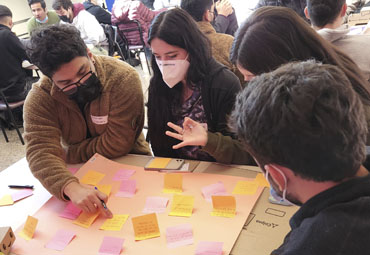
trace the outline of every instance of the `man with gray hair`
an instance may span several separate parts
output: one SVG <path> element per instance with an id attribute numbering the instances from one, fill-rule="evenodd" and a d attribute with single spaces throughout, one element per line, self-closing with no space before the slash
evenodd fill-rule
<path id="1" fill-rule="evenodd" d="M 307 61 L 287 64 L 270 73 L 265 73 L 251 80 L 246 88 L 237 96 L 235 109 L 232 114 L 231 124 L 247 150 L 254 158 L 264 173 L 272 188 L 272 194 L 275 199 L 302 206 L 290 220 L 291 230 L 280 247 L 271 253 L 275 255 L 306 255 L 349 254 L 364 255 L 369 253 L 370 247 L 368 236 L 370 229 L 370 176 L 362 164 L 365 159 L 365 144 L 367 127 L 361 101 L 343 72 L 334 66 Z"/>

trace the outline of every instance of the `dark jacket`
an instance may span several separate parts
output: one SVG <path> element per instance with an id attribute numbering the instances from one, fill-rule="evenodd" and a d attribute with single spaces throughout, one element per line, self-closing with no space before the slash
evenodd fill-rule
<path id="1" fill-rule="evenodd" d="M 212 25 L 215 29 L 217 33 L 221 33 L 228 34 L 232 36 L 234 36 L 234 35 L 237 30 L 239 26 L 238 25 L 237 18 L 234 9 L 233 13 L 226 17 L 222 15 L 218 15 L 216 10 L 215 9 L 216 15 L 216 17 Z"/>
<path id="2" fill-rule="evenodd" d="M 259 0 L 259 1 L 256 6 L 255 9 L 265 6 L 280 6 L 287 7 L 292 9 L 298 14 L 305 20 L 308 22 L 309 22 L 306 17 L 304 13 L 304 10 L 307 4 L 306 5 L 306 0 Z"/>
<path id="3" fill-rule="evenodd" d="M 228 129 L 227 122 L 227 118 L 233 108 L 236 94 L 241 90 L 241 86 L 237 77 L 226 67 L 217 62 L 212 58 L 208 65 L 208 74 L 201 83 L 201 91 L 202 101 L 207 120 L 208 131 L 212 133 L 217 132 L 227 136 L 232 136 L 231 132 Z M 178 157 L 177 152 L 171 148 L 172 144 L 152 144 L 152 149 L 155 156 Z M 149 119 L 151 116 L 148 116 Z"/>
<path id="4" fill-rule="evenodd" d="M 370 230 L 370 175 L 360 178 L 355 178 L 340 184 L 315 196 L 305 203 L 295 214 L 290 220 L 291 232 L 286 236 L 283 244 L 276 250 L 271 253 L 274 255 L 314 255 L 365 255 L 369 254 L 370 248 L 369 236 Z"/>
<path id="5" fill-rule="evenodd" d="M 99 23 L 107 24 L 111 24 L 111 14 L 103 9 L 103 8 L 97 5 L 95 5 L 87 1 L 86 0 L 83 4 L 86 11 L 87 11 L 93 15 L 94 16 L 95 16 Z"/>
<path id="6" fill-rule="evenodd" d="M 6 26 L 0 24 L 0 89 L 8 88 L 3 92 L 7 98 L 8 97 L 16 96 L 23 93 L 25 88 L 25 81 L 26 77 L 32 75 L 32 70 L 27 70 L 22 68 L 22 60 L 28 60 L 28 57 L 25 51 L 24 47 L 16 35 Z"/>

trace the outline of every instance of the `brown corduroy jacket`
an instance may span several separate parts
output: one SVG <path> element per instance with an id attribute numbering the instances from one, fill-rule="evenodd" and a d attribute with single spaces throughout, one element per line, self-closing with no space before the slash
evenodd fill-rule
<path id="1" fill-rule="evenodd" d="M 242 86 L 242 88 L 244 83 L 245 83 L 243 75 L 240 72 L 235 65 L 232 64 L 229 57 L 230 56 L 230 52 L 234 38 L 233 36 L 227 34 L 217 33 L 210 22 L 204 21 L 199 21 L 197 23 L 200 30 L 207 36 L 211 43 L 212 53 L 213 58 L 220 63 L 224 65 L 234 73 L 239 79 Z"/>
<path id="2" fill-rule="evenodd" d="M 142 133 L 144 121 L 144 107 L 143 94 L 140 79 L 136 71 L 128 64 L 110 57 L 102 56 L 94 56 L 96 72 L 103 88 L 102 93 L 99 97 L 86 106 L 84 111 L 86 120 L 77 104 L 57 88 L 48 77 L 44 76 L 33 87 L 26 99 L 24 107 L 24 121 L 27 159 L 31 170 L 34 175 L 50 193 L 61 199 L 65 199 L 63 192 L 65 186 L 71 182 L 78 181 L 66 168 L 66 163 L 78 163 L 85 162 L 96 153 L 112 159 L 129 153 L 144 154 L 150 154 L 149 147 Z M 86 139 L 88 129 L 91 137 Z"/>

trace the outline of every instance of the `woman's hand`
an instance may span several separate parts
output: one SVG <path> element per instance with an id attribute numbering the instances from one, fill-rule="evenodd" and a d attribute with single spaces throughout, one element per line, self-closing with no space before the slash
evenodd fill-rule
<path id="1" fill-rule="evenodd" d="M 85 212 L 90 213 L 94 213 L 100 210 L 106 218 L 112 218 L 113 214 L 109 209 L 105 209 L 102 204 L 102 201 L 107 202 L 108 197 L 103 193 L 97 190 L 90 186 L 81 184 L 76 182 L 70 182 L 64 189 L 64 194 L 70 198 L 71 202 L 81 209 Z"/>
<path id="2" fill-rule="evenodd" d="M 166 135 L 182 141 L 178 144 L 173 146 L 173 149 L 177 149 L 181 148 L 185 146 L 205 146 L 207 143 L 208 139 L 208 135 L 206 129 L 199 123 L 187 117 L 185 117 L 183 125 L 183 128 L 174 124 L 170 122 L 166 124 L 177 132 L 177 133 L 169 131 L 166 131 Z"/>

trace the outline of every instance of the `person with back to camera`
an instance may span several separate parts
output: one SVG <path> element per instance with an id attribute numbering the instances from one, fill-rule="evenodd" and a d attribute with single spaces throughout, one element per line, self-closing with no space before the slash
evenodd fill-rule
<path id="1" fill-rule="evenodd" d="M 244 144 L 246 149 L 255 159 L 275 193 L 276 200 L 281 200 L 301 206 L 290 220 L 291 231 L 287 234 L 282 245 L 271 253 L 271 255 L 368 255 L 370 248 L 368 234 L 370 230 L 370 176 L 367 170 L 361 165 L 365 158 L 365 147 L 367 128 L 363 107 L 359 94 L 354 91 L 353 86 L 342 70 L 332 65 L 316 63 L 312 60 L 305 62 L 295 62 L 287 64 L 270 73 L 264 73 L 252 80 L 248 85 L 237 97 L 234 111 L 231 116 L 231 125 Z"/>
<path id="2" fill-rule="evenodd" d="M 337 66 L 344 72 L 350 81 L 353 88 L 359 95 L 364 107 L 368 127 L 370 127 L 370 86 L 364 75 L 356 64 L 345 54 L 339 50 L 320 36 L 302 19 L 291 9 L 284 7 L 261 7 L 255 11 L 237 31 L 233 44 L 230 57 L 232 61 L 238 68 L 244 76 L 246 81 L 250 81 L 256 75 L 272 71 L 284 64 L 293 61 L 301 61 L 312 59 Z M 193 145 L 202 142 L 207 144 L 207 133 L 200 129 L 191 128 L 185 137 L 177 137 L 182 141 L 182 145 Z M 233 140 L 228 152 L 230 159 L 239 159 L 238 164 L 247 164 L 247 162 L 243 162 L 244 154 L 248 155 L 237 140 Z M 367 140 L 367 144 L 370 145 L 370 137 L 368 133 Z M 192 123 L 192 127 L 200 125 L 198 123 Z M 236 161 L 224 162 L 227 163 L 235 163 Z"/>
<path id="3" fill-rule="evenodd" d="M 75 27 L 68 25 L 55 25 L 33 31 L 31 39 L 32 47 L 29 52 L 32 62 L 38 66 L 44 75 L 38 83 L 34 84 L 25 102 L 24 109 L 25 126 L 26 156 L 31 170 L 34 175 L 51 194 L 62 200 L 69 200 L 86 212 L 93 213 L 98 209 L 102 211 L 105 216 L 112 217 L 111 212 L 102 207 L 100 200 L 107 200 L 107 195 L 87 185 L 80 184 L 77 178 L 68 171 L 66 164 L 86 163 L 96 152 L 107 158 L 116 158 L 130 153 L 139 154 L 151 154 L 142 132 L 144 121 L 144 104 L 142 88 L 138 73 L 131 67 L 122 61 L 106 56 L 96 56 L 87 48 L 78 31 Z"/>
<path id="4" fill-rule="evenodd" d="M 227 123 L 227 115 L 231 112 L 236 94 L 241 88 L 238 78 L 224 66 L 215 61 L 212 57 L 208 39 L 199 30 L 195 22 L 186 11 L 176 8 L 159 14 L 153 21 L 150 29 L 148 42 L 152 49 L 154 58 L 152 59 L 153 75 L 150 82 L 148 105 L 148 132 L 154 155 L 168 157 L 216 161 L 229 161 L 223 151 L 234 138 L 228 130 Z M 196 144 L 176 150 L 180 147 L 172 137 L 166 136 L 167 124 L 172 128 L 176 129 L 190 121 L 189 117 L 200 123 L 200 127 L 213 139 L 208 146 L 202 149 Z M 222 144 L 212 143 L 212 141 L 217 141 L 219 136 L 227 137 L 228 141 Z M 183 133 L 173 135 L 181 137 Z"/>

